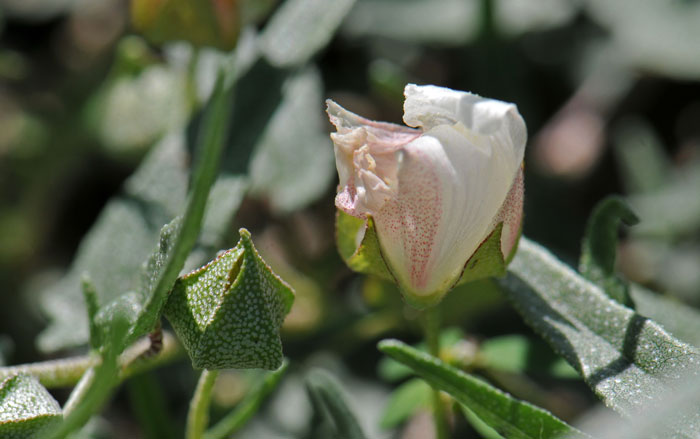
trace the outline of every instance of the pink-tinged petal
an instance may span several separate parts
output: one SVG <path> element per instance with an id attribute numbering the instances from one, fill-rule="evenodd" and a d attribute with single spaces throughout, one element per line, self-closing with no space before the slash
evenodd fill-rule
<path id="1" fill-rule="evenodd" d="M 502 222 L 503 226 L 501 234 L 501 249 L 504 259 L 508 258 L 519 238 L 523 214 L 524 194 L 524 175 L 522 165 L 501 208 L 493 223 L 493 227 Z"/>
<path id="2" fill-rule="evenodd" d="M 397 153 L 402 146 L 419 136 L 421 131 L 394 124 L 371 121 L 346 110 L 331 100 L 327 100 L 327 110 L 331 122 L 336 126 L 337 132 L 330 135 L 334 143 L 336 161 L 340 182 L 340 188 L 336 200 L 336 206 L 350 215 L 363 218 L 368 214 L 380 209 L 387 199 L 395 195 L 397 182 L 398 162 Z"/>
<path id="3" fill-rule="evenodd" d="M 492 225 L 512 185 L 513 177 L 505 163 L 510 159 L 495 148 L 484 148 L 480 145 L 470 144 L 458 130 L 449 126 L 439 126 L 404 147 L 400 168 L 398 197 L 387 202 L 384 207 L 374 218 L 383 254 L 390 268 L 406 293 L 415 297 L 428 296 L 440 297 L 458 280 L 468 259 L 493 229 Z"/>
<path id="4" fill-rule="evenodd" d="M 437 302 L 461 277 L 465 264 L 498 224 L 502 222 L 501 250 L 506 258 L 517 241 L 522 215 L 523 183 L 522 164 L 527 132 L 515 105 L 438 87 L 407 85 L 404 121 L 420 130 L 369 121 L 351 113 L 329 101 L 328 113 L 338 132 L 332 135 L 341 183 L 335 204 L 346 213 L 362 218 L 369 214 L 373 217 L 382 257 L 404 293 L 413 303 L 426 305 Z"/>

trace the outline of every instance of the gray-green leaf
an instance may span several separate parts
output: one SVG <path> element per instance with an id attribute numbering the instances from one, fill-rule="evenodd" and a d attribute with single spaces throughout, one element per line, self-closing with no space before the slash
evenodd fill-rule
<path id="1" fill-rule="evenodd" d="M 59 423 L 62 417 L 60 406 L 43 386 L 39 383 L 37 379 L 28 375 L 20 374 L 6 379 L 0 385 L 0 436 L 4 439 L 28 439 L 37 437 L 41 434 Z"/>
<path id="2" fill-rule="evenodd" d="M 335 0 L 331 2 L 324 0 L 287 0 L 278 10 L 265 28 L 262 38 L 262 51 L 268 60 L 275 66 L 286 68 L 305 64 L 315 53 L 329 42 L 346 15 L 356 0 Z"/>
<path id="3" fill-rule="evenodd" d="M 530 439 L 565 437 L 586 437 L 582 433 L 555 417 L 545 410 L 523 401 L 520 401 L 479 379 L 450 366 L 438 359 L 396 340 L 384 340 L 379 343 L 379 350 L 410 367 L 420 376 L 433 386 L 447 393 L 466 406 L 488 425 L 507 438 Z"/>
<path id="4" fill-rule="evenodd" d="M 624 415 L 632 416 L 639 411 L 645 402 L 653 400 L 669 388 L 676 379 L 689 374 L 697 374 L 700 363 L 700 354 L 696 348 L 674 338 L 653 321 L 636 313 L 612 300 L 597 286 L 586 280 L 541 247 L 525 238 L 521 238 L 519 250 L 510 267 L 511 273 L 505 281 L 508 296 L 528 323 L 548 341 L 553 348 L 581 373 L 585 381 L 606 404 Z M 669 434 L 697 436 L 698 432 L 692 425 L 700 425 L 696 422 L 668 425 Z M 700 417 L 700 411 L 696 411 L 696 417 Z"/>

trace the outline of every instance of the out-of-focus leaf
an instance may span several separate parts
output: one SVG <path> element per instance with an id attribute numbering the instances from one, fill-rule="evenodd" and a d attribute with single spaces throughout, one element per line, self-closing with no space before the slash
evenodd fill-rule
<path id="1" fill-rule="evenodd" d="M 671 165 L 661 142 L 648 124 L 641 120 L 635 119 L 623 121 L 615 127 L 614 136 L 614 148 L 627 191 L 631 193 L 644 193 L 660 188 L 668 181 L 671 171 Z"/>
<path id="2" fill-rule="evenodd" d="M 285 68 L 303 65 L 319 50 L 328 44 L 348 12 L 356 0 L 335 0 L 331 2 L 324 0 L 288 0 L 283 3 L 270 20 L 261 36 L 261 49 L 265 57 L 275 66 Z"/>
<path id="3" fill-rule="evenodd" d="M 124 185 L 124 195 L 108 202 L 95 223 L 81 243 L 74 261 L 68 273 L 57 283 L 42 293 L 42 308 L 50 319 L 50 324 L 39 336 L 38 345 L 41 350 L 48 352 L 85 343 L 88 338 L 88 324 L 82 303 L 80 279 L 84 272 L 88 274 L 98 293 L 100 304 L 108 303 L 126 291 L 135 290 L 140 280 L 141 264 L 147 258 L 158 239 L 160 228 L 175 216 L 184 203 L 187 184 L 185 165 L 184 145 L 181 138 L 174 136 L 165 139 L 151 152 L 139 169 Z"/>
<path id="4" fill-rule="evenodd" d="M 582 245 L 582 252 L 579 265 L 579 271 L 584 277 L 601 287 L 606 294 L 621 304 L 633 308 L 634 304 L 629 294 L 627 282 L 617 275 L 615 271 L 615 263 L 618 228 L 620 221 L 630 226 L 635 224 L 639 221 L 634 213 L 620 197 L 610 196 L 597 204 L 589 219 Z"/>
<path id="5" fill-rule="evenodd" d="M 133 318 L 131 311 L 124 307 L 112 307 L 109 320 L 100 325 L 102 346 L 100 350 L 101 362 L 95 367 L 90 369 L 86 372 L 73 390 L 64 408 L 64 421 L 46 433 L 45 439 L 63 439 L 74 431 L 83 427 L 111 394 L 119 379 L 118 358 L 128 342 Z"/>
<path id="6" fill-rule="evenodd" d="M 657 294 L 639 285 L 632 284 L 630 290 L 631 295 L 636 305 L 636 309 L 639 314 L 650 318 L 659 323 L 668 331 L 676 337 L 685 342 L 700 348 L 700 311 L 672 298 Z"/>
<path id="7" fill-rule="evenodd" d="M 355 416 L 352 412 L 347 403 L 340 384 L 328 373 L 319 369 L 314 369 L 309 372 L 306 379 L 306 387 L 315 409 L 334 429 L 333 439 L 364 439 L 366 438 Z"/>
<path id="8" fill-rule="evenodd" d="M 267 373 L 263 378 L 259 380 L 232 412 L 227 415 L 205 433 L 204 439 L 223 439 L 231 436 L 243 427 L 258 411 L 260 407 L 268 395 L 274 391 L 287 369 L 288 363 L 286 360 L 277 370 Z"/>
<path id="9" fill-rule="evenodd" d="M 160 319 L 167 296 L 195 243 L 201 227 L 210 190 L 217 176 L 226 133 L 226 124 L 233 85 L 224 86 L 224 72 L 219 75 L 215 90 L 202 118 L 202 127 L 194 141 L 198 154 L 193 173 L 192 184 L 184 214 L 162 228 L 159 246 L 148 259 L 144 274 L 141 292 L 120 296 L 109 305 L 101 309 L 95 319 L 99 328 L 102 345 L 100 349 L 102 360 L 98 366 L 85 375 L 69 399 L 72 408 L 62 424 L 50 436 L 54 439 L 61 439 L 84 425 L 109 397 L 119 380 L 118 358 L 128 344 L 155 328 Z"/>
<path id="10" fill-rule="evenodd" d="M 110 303 L 126 291 L 133 291 L 148 297 L 141 280 L 142 262 L 148 258 L 158 241 L 161 227 L 173 219 L 184 207 L 188 181 L 186 144 L 187 138 L 180 132 L 164 138 L 147 157 L 134 175 L 125 182 L 123 194 L 109 202 L 90 231 L 83 240 L 70 270 L 62 280 L 42 294 L 42 308 L 49 315 L 51 323 L 38 339 L 39 348 L 48 352 L 85 343 L 88 337 L 85 314 L 80 305 L 80 275 L 88 273 L 98 293 L 100 304 Z M 199 249 L 188 261 L 188 267 L 200 266 L 223 241 L 229 224 L 240 203 L 247 186 L 245 179 L 237 173 L 229 173 L 221 177 L 209 195 L 209 203 L 203 222 Z M 200 116 L 191 123 L 189 141 L 194 145 L 205 119 Z M 218 105 L 224 107 L 227 113 L 219 123 L 227 119 L 233 97 L 230 93 L 220 99 Z M 241 128 L 239 123 L 237 135 L 227 137 L 226 142 L 249 135 L 250 131 Z M 248 160 L 250 150 L 237 146 L 236 150 L 243 160 Z M 248 161 L 238 167 L 245 170 Z"/>
<path id="11" fill-rule="evenodd" d="M 432 389 L 424 380 L 415 378 L 402 384 L 392 393 L 382 416 L 381 425 L 384 428 L 394 428 L 412 416 L 419 410 L 429 408 L 432 399 Z"/>
<path id="12" fill-rule="evenodd" d="M 700 20 L 700 4 L 693 2 L 660 2 L 653 0 L 621 0 L 617 1 L 597 0 L 587 0 L 585 4 L 590 15 L 612 34 L 612 47 L 620 58 L 630 65 L 680 79 L 697 79 L 700 75 L 700 59 L 697 55 L 697 41 L 700 36 L 700 29 L 697 25 Z"/>
<path id="13" fill-rule="evenodd" d="M 481 344 L 478 355 L 482 367 L 491 368 L 509 372 L 519 373 L 526 372 L 534 374 L 547 374 L 559 378 L 571 379 L 581 377 L 574 369 L 560 357 L 556 356 L 546 344 L 529 339 L 524 336 L 518 334 L 491 338 Z"/>
<path id="14" fill-rule="evenodd" d="M 253 193 L 267 198 L 274 210 L 284 213 L 303 207 L 318 198 L 326 192 L 334 174 L 333 155 L 333 148 L 324 127 L 319 109 L 323 106 L 321 77 L 317 70 L 309 68 L 285 81 L 282 103 L 271 118 L 260 142 L 256 147 L 250 166 L 250 175 Z"/>
<path id="15" fill-rule="evenodd" d="M 541 31 L 564 25 L 574 18 L 579 9 L 581 1 L 577 0 L 494 0 L 494 17 L 495 23 L 500 33 L 510 36 L 517 36 L 526 32 Z"/>
<path id="16" fill-rule="evenodd" d="M 104 145 L 110 152 L 122 154 L 141 150 L 155 141 L 162 135 L 182 125 L 188 112 L 188 105 L 185 94 L 186 81 L 185 72 L 169 66 L 156 65 L 146 69 L 137 76 L 124 76 L 115 80 L 105 91 L 100 103 L 98 134 Z"/>
<path id="17" fill-rule="evenodd" d="M 700 404 L 700 376 L 687 376 L 678 381 L 677 386 L 673 387 L 653 401 L 647 401 L 640 413 L 631 418 L 627 417 L 621 417 L 612 411 L 601 408 L 595 409 L 579 418 L 577 424 L 597 438 L 602 439 L 635 438 L 686 438 L 697 437 L 697 435 L 672 435 L 665 429 L 669 422 L 690 424 L 690 429 L 698 430 L 697 421 L 697 408 Z"/>
<path id="18" fill-rule="evenodd" d="M 480 15 L 478 11 L 478 2 L 457 0 L 424 1 L 420 0 L 409 1 L 401 0 L 377 0 L 373 1 L 359 1 L 348 16 L 343 28 L 343 33 L 351 37 L 370 36 L 387 37 L 398 40 L 421 43 L 435 43 L 461 45 L 473 39 L 478 35 Z"/>
<path id="19" fill-rule="evenodd" d="M 8 439 L 27 439 L 39 437 L 43 433 L 49 430 L 59 423 L 62 417 L 60 406 L 44 387 L 39 383 L 37 379 L 27 375 L 21 374 L 5 379 L 0 385 L 0 437 Z"/>
<path id="20" fill-rule="evenodd" d="M 389 357 L 383 357 L 378 364 L 378 374 L 383 379 L 391 382 L 398 381 L 410 376 L 412 372 L 410 368 L 404 364 Z M 464 332 L 458 328 L 446 328 L 440 331 L 439 342 L 441 354 L 446 351 L 448 351 L 464 338 Z M 422 342 L 416 345 L 415 348 L 423 352 L 429 352 L 426 344 Z"/>
<path id="21" fill-rule="evenodd" d="M 155 373 L 152 372 L 131 377 L 126 384 L 126 389 L 133 416 L 137 419 L 143 433 L 144 439 L 157 439 L 173 437 L 176 435 L 175 423 L 168 414 L 166 398 Z"/>
<path id="22" fill-rule="evenodd" d="M 2 15 L 8 17 L 16 17 L 27 20 L 37 21 L 41 22 L 66 13 L 73 9 L 76 4 L 73 0 L 50 0 L 38 2 L 28 2 L 21 0 L 8 0 L 3 2 Z"/>
<path id="23" fill-rule="evenodd" d="M 504 283 L 509 297 L 526 321 L 549 342 L 552 347 L 580 372 L 585 381 L 608 406 L 628 416 L 634 416 L 646 401 L 652 400 L 673 386 L 673 382 L 690 373 L 697 373 L 700 365 L 700 354 L 697 349 L 672 337 L 657 324 L 610 299 L 599 287 L 586 280 L 538 245 L 522 237 L 519 250 L 510 266 L 511 273 Z M 700 425 L 700 411 L 696 411 L 696 422 L 666 425 L 669 434 L 696 436 L 698 432 L 693 425 Z"/>
<path id="24" fill-rule="evenodd" d="M 196 46 L 208 46 L 228 50 L 234 48 L 241 26 L 240 0 L 205 0 L 193 2 L 185 0 L 131 0 L 131 17 L 135 28 L 156 44 L 162 44 L 170 41 L 185 40 Z"/>
<path id="25" fill-rule="evenodd" d="M 204 222 L 206 204 L 218 173 L 228 128 L 226 124 L 229 116 L 230 104 L 233 92 L 233 84 L 225 85 L 225 73 L 221 72 L 212 96 L 203 113 L 202 124 L 194 141 L 199 155 L 193 171 L 192 187 L 184 214 L 163 228 L 159 247 L 152 255 L 146 268 L 144 288 L 144 304 L 137 321 L 130 333 L 132 339 L 143 335 L 153 329 L 159 320 L 168 295 L 185 263 L 188 255 L 194 247 L 201 228 Z"/>
<path id="26" fill-rule="evenodd" d="M 252 368 L 277 369 L 283 361 L 279 329 L 294 300 L 294 295 L 289 286 L 276 276 L 259 256 L 253 245 L 248 231 L 241 228 L 239 244 L 202 268 L 180 278 L 173 288 L 164 312 L 189 354 L 194 367 L 208 370 L 230 368 Z"/>
<path id="27" fill-rule="evenodd" d="M 572 437 L 585 437 L 582 433 L 553 416 L 551 413 L 525 402 L 517 400 L 487 383 L 450 366 L 436 358 L 415 349 L 397 340 L 384 340 L 379 343 L 379 350 L 405 364 L 434 387 L 446 392 L 473 411 L 478 417 L 498 432 L 509 438 L 513 438 Z"/>
<path id="28" fill-rule="evenodd" d="M 289 74 L 287 71 L 274 67 L 264 59 L 259 58 L 242 72 L 234 68 L 233 73 L 236 80 L 236 93 L 231 103 L 230 115 L 228 121 L 229 132 L 226 142 L 228 148 L 222 164 L 224 172 L 234 175 L 244 175 L 248 170 L 253 150 L 259 141 L 272 116 L 282 101 L 282 87 Z M 190 133 L 191 138 L 195 133 Z"/>
<path id="29" fill-rule="evenodd" d="M 386 37 L 403 41 L 430 44 L 462 45 L 477 38 L 481 29 L 483 14 L 483 3 L 476 1 L 442 0 L 365 0 L 359 2 L 349 15 L 342 31 L 349 36 Z M 500 33 L 511 38 L 531 31 L 541 31 L 563 25 L 574 17 L 579 8 L 579 2 L 574 0 L 548 0 L 544 1 L 530 0 L 493 0 L 493 21 Z"/>
<path id="30" fill-rule="evenodd" d="M 700 163 L 692 163 L 675 174 L 667 184 L 655 190 L 630 196 L 627 200 L 633 209 L 643 221 L 634 229 L 635 236 L 647 236 L 671 239 L 682 237 L 694 234 L 700 226 L 700 199 L 697 195 L 700 191 Z"/>

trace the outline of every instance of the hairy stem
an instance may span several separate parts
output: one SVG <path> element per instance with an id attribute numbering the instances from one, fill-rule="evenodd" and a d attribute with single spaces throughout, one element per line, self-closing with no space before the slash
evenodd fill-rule
<path id="1" fill-rule="evenodd" d="M 44 387 L 51 388 L 70 387 L 77 384 L 86 371 L 97 366 L 100 361 L 99 355 L 83 355 L 69 358 L 5 367 L 0 367 L 0 381 L 20 373 L 31 375 L 37 378 Z M 119 362 L 121 367 L 120 378 L 125 379 L 131 376 L 170 362 L 182 355 L 182 349 L 179 343 L 171 333 L 165 332 L 163 336 L 163 348 L 159 353 L 151 356 L 143 356 L 150 348 L 149 340 L 145 338 L 138 341 L 128 348 L 122 355 Z"/>
<path id="2" fill-rule="evenodd" d="M 208 414 L 212 390 L 219 372 L 215 370 L 204 370 L 200 376 L 196 389 L 191 401 L 187 420 L 186 439 L 202 439 L 208 423 Z"/>

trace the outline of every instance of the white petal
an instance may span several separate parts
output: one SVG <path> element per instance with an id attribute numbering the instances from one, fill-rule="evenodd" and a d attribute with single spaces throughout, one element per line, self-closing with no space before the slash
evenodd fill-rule
<path id="1" fill-rule="evenodd" d="M 462 125 L 470 135 L 493 139 L 512 149 L 512 169 L 514 170 L 522 163 L 527 135 L 525 124 L 514 104 L 492 99 L 483 98 L 474 94 L 431 85 L 427 86 L 419 86 L 409 83 L 405 88 L 404 121 L 408 126 L 421 127 L 426 131 L 440 125 Z"/>
<path id="2" fill-rule="evenodd" d="M 493 222 L 509 192 L 517 169 L 512 169 L 513 158 L 511 148 L 488 144 L 481 136 L 468 140 L 458 128 L 441 124 L 405 146 L 399 173 L 399 190 L 397 198 L 388 202 L 375 218 L 382 251 L 394 275 L 407 293 L 416 296 L 441 296 L 458 280 L 468 259 L 493 229 Z"/>

